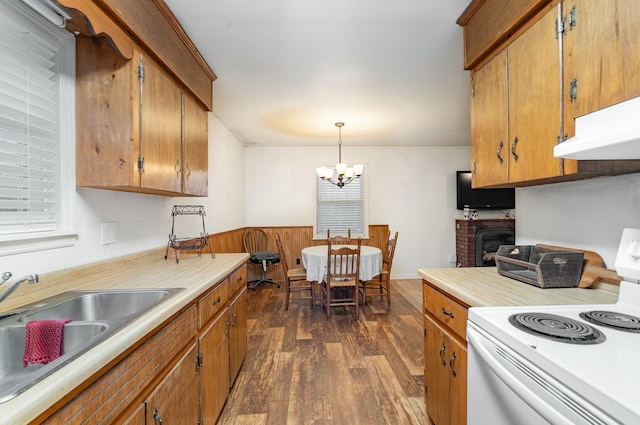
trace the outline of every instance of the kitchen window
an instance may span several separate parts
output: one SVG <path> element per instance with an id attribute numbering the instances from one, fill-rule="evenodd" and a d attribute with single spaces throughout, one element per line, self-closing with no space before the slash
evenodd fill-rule
<path id="1" fill-rule="evenodd" d="M 332 235 L 346 235 L 350 228 L 352 238 L 368 238 L 368 223 L 366 213 L 367 209 L 366 194 L 366 172 L 359 178 L 354 179 L 348 184 L 341 188 L 316 176 L 314 171 L 316 182 L 315 186 L 316 190 L 316 218 L 314 222 L 314 239 L 326 239 L 328 228 Z"/>
<path id="2" fill-rule="evenodd" d="M 65 21 L 61 18 L 58 26 L 44 16 L 51 11 L 44 2 L 39 3 L 47 12 L 43 15 L 17 1 L 0 2 L 0 256 L 72 245 L 76 238 L 72 230 L 75 158 L 75 41 L 73 35 L 60 26 Z"/>

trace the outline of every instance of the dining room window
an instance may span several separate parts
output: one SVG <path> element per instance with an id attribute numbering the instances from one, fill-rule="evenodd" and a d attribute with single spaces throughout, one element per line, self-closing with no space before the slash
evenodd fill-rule
<path id="1" fill-rule="evenodd" d="M 0 255 L 17 253 L 71 245 L 76 238 L 72 231 L 75 155 L 75 41 L 73 35 L 61 27 L 65 19 L 55 24 L 49 18 L 21 2 L 11 0 L 0 3 Z"/>
<path id="2" fill-rule="evenodd" d="M 328 228 L 332 234 L 339 234 L 346 235 L 350 228 L 352 237 L 368 238 L 368 224 L 366 214 L 366 171 L 361 177 L 353 180 L 341 188 L 316 176 L 316 209 L 316 217 L 314 225 L 314 239 L 326 239 Z"/>

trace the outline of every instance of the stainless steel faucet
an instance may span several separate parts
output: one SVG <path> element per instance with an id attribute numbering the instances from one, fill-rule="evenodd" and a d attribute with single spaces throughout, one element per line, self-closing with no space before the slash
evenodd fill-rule
<path id="1" fill-rule="evenodd" d="M 8 271 L 6 272 L 4 272 L 1 277 L 2 281 L 1 280 L 0 285 L 8 280 L 12 275 L 12 273 Z"/>
<path id="2" fill-rule="evenodd" d="M 39 282 L 39 278 L 38 274 L 33 274 L 35 275 L 30 275 L 22 277 L 9 284 L 9 287 L 5 291 L 0 294 L 0 303 L 4 300 L 16 290 L 20 285 L 26 281 L 29 281 L 31 284 Z M 2 281 L 0 283 L 0 287 L 12 276 L 11 272 L 4 272 L 1 277 Z"/>

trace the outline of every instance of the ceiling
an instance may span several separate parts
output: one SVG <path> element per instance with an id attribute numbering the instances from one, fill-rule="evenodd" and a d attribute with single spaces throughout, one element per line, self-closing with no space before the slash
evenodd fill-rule
<path id="1" fill-rule="evenodd" d="M 214 83 L 213 113 L 245 146 L 323 146 L 337 143 L 338 130 L 333 123 L 343 120 L 342 137 L 345 145 L 366 146 L 469 146 L 469 75 L 463 68 L 462 29 L 455 22 L 471 0 L 165 0 L 217 77 Z"/>

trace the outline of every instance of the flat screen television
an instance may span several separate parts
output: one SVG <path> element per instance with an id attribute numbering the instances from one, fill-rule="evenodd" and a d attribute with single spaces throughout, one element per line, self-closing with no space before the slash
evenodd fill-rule
<path id="1" fill-rule="evenodd" d="M 471 171 L 456 171 L 456 188 L 457 210 L 463 210 L 466 204 L 471 209 L 489 209 L 506 210 L 515 208 L 515 188 L 483 189 L 472 189 L 471 184 Z"/>

